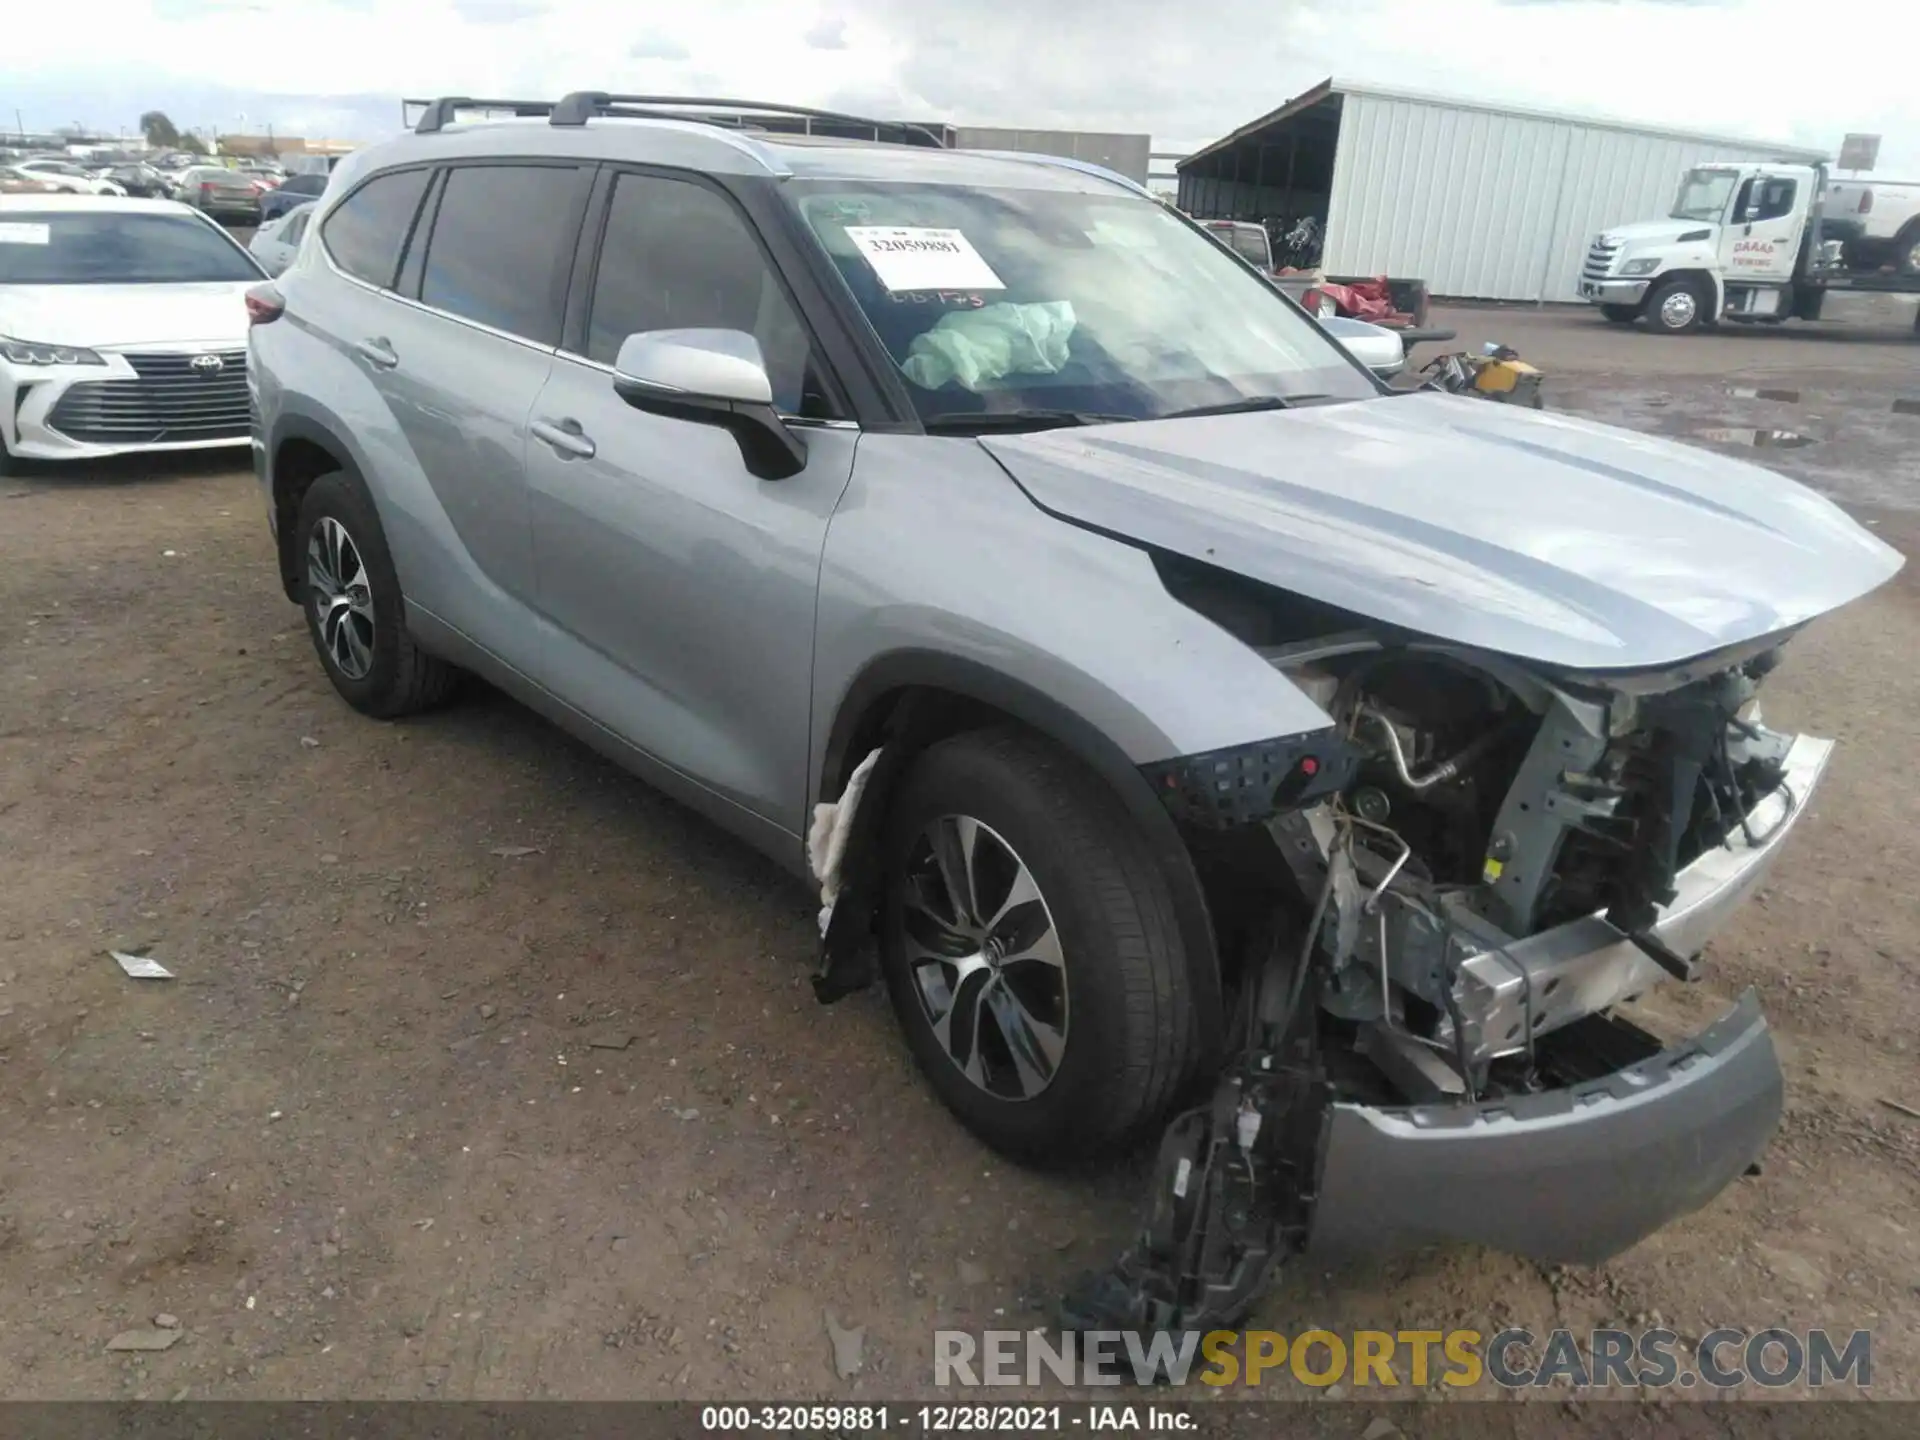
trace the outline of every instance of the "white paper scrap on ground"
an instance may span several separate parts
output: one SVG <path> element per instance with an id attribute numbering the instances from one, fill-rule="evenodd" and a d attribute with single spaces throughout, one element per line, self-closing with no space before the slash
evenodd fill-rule
<path id="1" fill-rule="evenodd" d="M 50 244 L 50 226 L 46 223 L 20 222 L 0 222 L 0 244 L 32 245 L 43 246 Z"/>
<path id="2" fill-rule="evenodd" d="M 1003 290 L 1004 284 L 961 231 L 950 228 L 851 226 L 844 231 L 872 267 L 883 286 L 890 292 Z"/>
<path id="3" fill-rule="evenodd" d="M 128 977 L 139 979 L 174 979 L 172 972 L 150 958 L 130 955 L 119 951 L 110 951 L 111 955 L 119 964 Z"/>

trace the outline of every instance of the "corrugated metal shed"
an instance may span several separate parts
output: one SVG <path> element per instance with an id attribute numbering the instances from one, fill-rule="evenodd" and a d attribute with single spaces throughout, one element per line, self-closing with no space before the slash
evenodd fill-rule
<path id="1" fill-rule="evenodd" d="M 1330 80 L 1182 162 L 1181 206 L 1208 217 L 1276 220 L 1317 212 L 1326 220 L 1322 266 L 1331 273 L 1422 277 L 1437 295 L 1510 300 L 1575 301 L 1578 268 L 1592 235 L 1607 225 L 1665 215 L 1684 169 L 1711 160 L 1819 160 L 1824 153 L 1803 147 L 1637 126 L 1621 121 L 1524 110 Z M 1279 189 L 1280 157 L 1292 182 Z"/>

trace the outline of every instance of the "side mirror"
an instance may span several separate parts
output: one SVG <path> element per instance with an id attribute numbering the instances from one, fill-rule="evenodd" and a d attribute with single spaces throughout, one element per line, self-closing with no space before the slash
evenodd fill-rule
<path id="1" fill-rule="evenodd" d="M 636 333 L 624 341 L 615 360 L 613 390 L 628 404 L 653 414 L 721 427 L 734 435 L 747 470 L 760 479 L 787 479 L 805 467 L 806 449 L 773 408 L 771 385 L 757 340 L 746 332 L 721 329 L 677 329 Z"/>
<path id="2" fill-rule="evenodd" d="M 1342 317 L 1326 317 L 1319 322 L 1328 335 L 1378 378 L 1385 380 L 1398 375 L 1405 367 L 1405 346 L 1400 335 L 1387 328 Z"/>

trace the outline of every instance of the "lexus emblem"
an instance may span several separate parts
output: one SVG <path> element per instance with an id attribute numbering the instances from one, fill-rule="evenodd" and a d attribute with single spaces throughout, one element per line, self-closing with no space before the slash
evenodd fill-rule
<path id="1" fill-rule="evenodd" d="M 225 368 L 225 361 L 217 354 L 208 353 L 196 356 L 190 363 L 192 369 L 206 376 L 211 376 L 220 372 Z"/>

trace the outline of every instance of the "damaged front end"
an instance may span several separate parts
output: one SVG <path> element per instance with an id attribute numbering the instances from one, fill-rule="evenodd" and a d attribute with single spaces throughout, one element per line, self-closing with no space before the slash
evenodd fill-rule
<path id="1" fill-rule="evenodd" d="M 1698 1036 L 1666 1046 L 1616 1008 L 1670 978 L 1693 979 L 1701 949 L 1765 876 L 1824 771 L 1831 742 L 1766 730 L 1755 697 L 1778 647 L 1750 645 L 1659 674 L 1560 673 L 1442 645 L 1392 643 L 1357 633 L 1261 649 L 1335 721 L 1314 736 L 1151 767 L 1149 777 L 1189 834 L 1256 841 L 1271 874 L 1272 913 L 1242 980 L 1232 1048 L 1211 1101 L 1169 1127 L 1141 1235 L 1119 1263 L 1066 1301 L 1072 1328 L 1195 1329 L 1236 1322 L 1285 1258 L 1306 1248 L 1332 1256 L 1447 1240 L 1476 1242 L 1550 1262 L 1598 1262 L 1706 1202 L 1757 1160 L 1779 1120 L 1783 1084 L 1766 1025 L 1751 994 Z"/>

